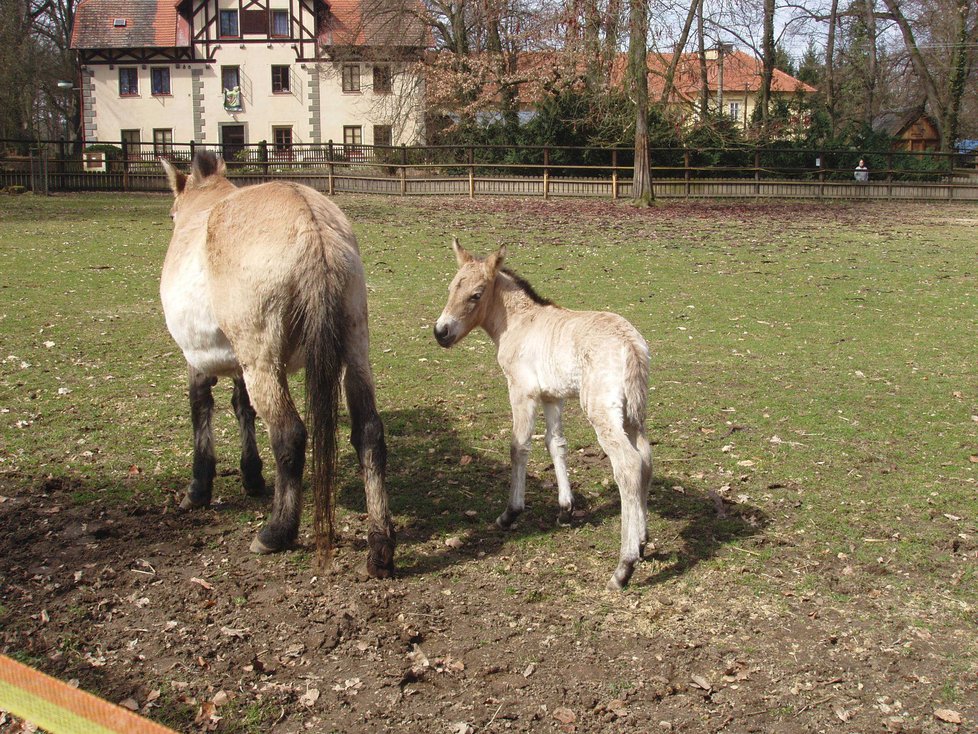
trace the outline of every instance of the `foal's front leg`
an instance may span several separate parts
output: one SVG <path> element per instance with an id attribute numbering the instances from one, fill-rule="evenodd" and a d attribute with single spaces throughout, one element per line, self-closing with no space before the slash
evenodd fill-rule
<path id="1" fill-rule="evenodd" d="M 564 401 L 545 401 L 543 405 L 546 422 L 546 429 L 545 442 L 553 463 L 558 487 L 558 499 L 560 510 L 558 517 L 558 523 L 564 525 L 571 524 L 573 509 L 573 496 L 569 481 L 566 464 L 566 449 L 567 441 L 563 434 L 561 415 Z"/>
<path id="2" fill-rule="evenodd" d="M 216 471 L 216 462 L 213 445 L 212 415 L 214 404 L 212 389 L 218 378 L 201 373 L 193 367 L 189 367 L 189 398 L 194 436 L 193 467 L 193 477 L 187 492 L 179 506 L 182 511 L 207 506 L 211 503 L 213 484 Z"/>
<path id="3" fill-rule="evenodd" d="M 536 408 L 536 403 L 533 398 L 516 392 L 511 387 L 510 397 L 513 419 L 513 432 L 511 446 L 511 479 L 510 498 L 507 508 L 496 520 L 497 525 L 504 529 L 508 529 L 525 508 L 525 492 L 526 472 Z"/>

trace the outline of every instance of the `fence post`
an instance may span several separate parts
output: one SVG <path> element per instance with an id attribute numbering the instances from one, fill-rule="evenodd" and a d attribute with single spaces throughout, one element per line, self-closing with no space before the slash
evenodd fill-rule
<path id="1" fill-rule="evenodd" d="M 819 185 L 819 197 L 820 199 L 824 198 L 825 166 L 826 159 L 824 153 L 820 151 L 817 156 L 818 167 L 819 169 L 818 175 Z"/>
<path id="2" fill-rule="evenodd" d="M 474 150 L 473 146 L 468 146 L 467 150 L 468 162 L 469 184 L 469 197 L 474 199 L 475 191 L 474 159 Z"/>
<path id="3" fill-rule="evenodd" d="M 690 169 L 690 156 L 688 148 L 684 148 L 684 195 L 687 200 L 691 194 Z"/>
<path id="4" fill-rule="evenodd" d="M 333 142 L 330 138 L 327 147 L 327 159 L 328 181 L 328 193 L 331 197 L 335 193 L 334 184 L 334 165 L 333 161 L 334 157 Z"/>
<path id="5" fill-rule="evenodd" d="M 760 154 L 759 150 L 755 149 L 754 154 L 754 167 L 755 189 L 755 197 L 760 197 Z"/>
<path id="6" fill-rule="evenodd" d="M 196 142 L 193 140 L 191 140 L 189 146 L 191 162 L 195 156 L 196 152 Z"/>
<path id="7" fill-rule="evenodd" d="M 893 158 L 891 153 L 888 153 L 886 158 L 887 174 L 886 178 L 887 182 L 887 198 L 892 199 L 893 164 Z"/>
<path id="8" fill-rule="evenodd" d="M 617 201 L 618 195 L 618 188 L 617 149 L 612 149 L 612 199 Z"/>
<path id="9" fill-rule="evenodd" d="M 954 176 L 954 153 L 953 151 L 947 154 L 948 164 L 948 181 L 947 196 L 948 200 L 952 200 L 955 185 Z"/>
<path id="10" fill-rule="evenodd" d="M 129 145 L 126 139 L 121 140 L 123 174 L 122 179 L 123 191 L 128 193 L 129 189 Z"/>
<path id="11" fill-rule="evenodd" d="M 406 184 L 407 156 L 406 144 L 402 143 L 401 146 L 401 156 L 400 179 L 400 190 L 401 196 L 405 196 L 407 187 Z"/>
<path id="12" fill-rule="evenodd" d="M 545 200 L 549 198 L 549 163 L 550 159 L 549 152 L 549 147 L 545 146 L 544 149 L 544 161 L 543 184 L 543 197 Z"/>

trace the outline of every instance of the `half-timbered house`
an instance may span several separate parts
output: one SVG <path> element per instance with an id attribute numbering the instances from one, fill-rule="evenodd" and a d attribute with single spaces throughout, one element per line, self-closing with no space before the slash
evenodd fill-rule
<path id="1" fill-rule="evenodd" d="M 290 157 L 295 144 L 389 145 L 424 141 L 422 77 L 415 70 L 428 38 L 422 26 L 395 0 L 81 0 L 77 8 L 71 43 L 79 55 L 84 142 L 110 142 L 146 146 L 151 143 L 155 154 L 166 154 L 174 143 L 220 144 L 226 157 L 233 157 L 244 145 L 266 141 L 272 157 Z"/>

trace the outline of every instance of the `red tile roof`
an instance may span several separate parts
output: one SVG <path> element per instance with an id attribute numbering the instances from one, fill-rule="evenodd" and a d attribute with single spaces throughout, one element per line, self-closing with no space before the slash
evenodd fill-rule
<path id="1" fill-rule="evenodd" d="M 736 50 L 723 56 L 723 92 L 760 92 L 763 70 L 760 60 L 741 51 Z M 688 99 L 698 98 L 701 85 L 699 62 L 699 54 L 689 53 L 681 56 L 674 78 L 675 94 Z M 671 54 L 650 54 L 648 60 L 650 72 L 649 77 L 650 95 L 654 98 L 660 96 L 664 85 L 664 76 L 672 58 Z M 774 93 L 815 92 L 815 88 L 778 69 L 774 69 L 770 88 Z M 720 62 L 716 57 L 707 59 L 707 83 L 711 94 L 719 91 Z"/>
<path id="2" fill-rule="evenodd" d="M 190 46 L 190 33 L 187 21 L 177 14 L 177 3 L 172 0 L 81 0 L 75 11 L 75 22 L 72 30 L 71 47 L 79 49 L 126 48 L 169 48 Z M 125 22 L 117 26 L 117 20 Z"/>
<path id="3" fill-rule="evenodd" d="M 327 45 L 340 46 L 364 46 L 425 47 L 430 45 L 427 31 L 416 13 L 411 11 L 402 0 L 326 0 L 331 12 L 323 39 Z"/>

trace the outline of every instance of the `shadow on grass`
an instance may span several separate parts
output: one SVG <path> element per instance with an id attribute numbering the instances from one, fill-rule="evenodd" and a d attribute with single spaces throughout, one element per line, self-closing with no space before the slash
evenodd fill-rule
<path id="1" fill-rule="evenodd" d="M 499 555 L 508 543 L 551 537 L 557 540 L 571 529 L 557 525 L 557 494 L 552 464 L 534 472 L 533 459 L 547 459 L 546 448 L 536 443 L 532 450 L 526 490 L 527 509 L 512 530 L 504 531 L 495 526 L 495 518 L 505 509 L 510 490 L 509 438 L 495 438 L 491 452 L 468 445 L 457 430 L 458 419 L 436 408 L 428 407 L 384 413 L 389 454 L 387 480 L 391 509 L 398 522 L 398 574 L 408 576 L 446 571 L 463 562 Z M 649 528 L 651 537 L 665 520 L 670 526 L 670 535 L 660 547 L 646 550 L 646 558 L 657 562 L 658 569 L 650 578 L 639 572 L 633 582 L 654 585 L 682 575 L 702 561 L 710 559 L 725 544 L 760 533 L 769 522 L 764 512 L 749 504 L 722 505 L 722 515 L 715 498 L 683 477 L 656 476 L 649 493 Z M 576 507 L 586 512 L 574 525 L 601 528 L 610 534 L 606 542 L 618 559 L 620 503 L 614 483 L 598 497 L 590 497 L 583 487 L 574 485 Z M 353 512 L 365 512 L 362 482 L 358 479 L 340 484 L 339 505 Z M 611 479 L 611 464 L 596 447 L 592 450 L 587 448 L 585 461 L 600 464 L 598 470 Z M 459 538 L 462 544 L 457 549 L 444 544 L 450 538 Z M 571 453 L 567 462 L 572 468 L 581 458 Z M 357 552 L 365 552 L 365 545 L 358 541 Z M 608 574 L 614 569 L 614 561 L 609 559 Z"/>

